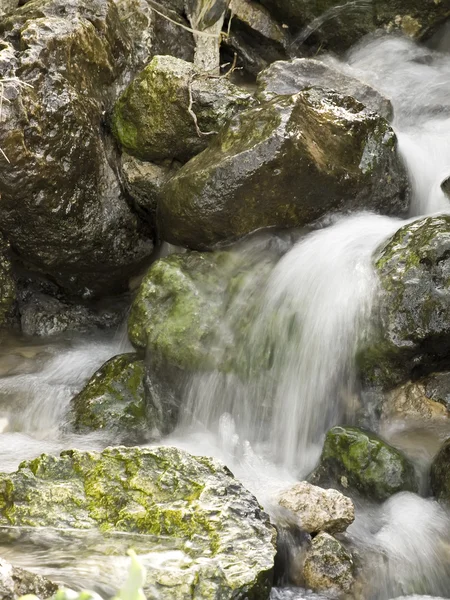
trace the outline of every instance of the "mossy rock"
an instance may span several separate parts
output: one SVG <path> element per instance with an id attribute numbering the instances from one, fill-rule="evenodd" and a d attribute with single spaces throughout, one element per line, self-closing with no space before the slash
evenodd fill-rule
<path id="1" fill-rule="evenodd" d="M 421 39 L 428 36 L 450 16 L 450 6 L 446 0 L 373 0 L 356 11 L 351 3 L 347 6 L 340 0 L 318 0 L 313 2 L 309 0 L 261 0 L 263 4 L 282 22 L 286 23 L 294 34 L 299 33 L 298 42 L 315 47 L 340 51 L 346 50 L 365 35 L 380 28 L 390 32 L 397 31 L 415 39 Z M 319 21 L 328 11 L 328 18 Z"/>
<path id="2" fill-rule="evenodd" d="M 354 583 L 354 575 L 355 567 L 353 559 L 351 555 L 342 543 L 328 533 L 320 532 L 312 541 L 311 546 L 306 553 L 303 568 L 303 574 L 307 588 L 317 592 L 324 592 L 332 595 L 332 597 L 341 597 L 342 594 L 349 593 Z"/>
<path id="3" fill-rule="evenodd" d="M 128 153 L 146 161 L 162 160 L 170 158 L 175 158 L 184 162 L 205 148 L 213 132 L 238 110 L 248 107 L 250 103 L 250 96 L 227 80 L 214 78 L 197 71 L 193 64 L 170 56 L 156 56 L 150 63 L 131 83 L 116 103 L 113 115 L 113 130 L 119 142 Z M 197 119 L 198 131 L 196 127 L 195 118 Z"/>
<path id="4" fill-rule="evenodd" d="M 311 477 L 311 482 L 320 485 L 334 483 L 342 489 L 354 490 L 363 496 L 376 501 L 383 501 L 395 493 L 402 491 L 411 491 L 416 492 L 418 488 L 414 467 L 402 453 L 382 440 L 374 434 L 355 427 L 344 427 L 336 426 L 327 433 L 319 464 Z"/>
<path id="5" fill-rule="evenodd" d="M 104 364 L 91 378 L 82 391 L 71 400 L 71 410 L 73 417 L 73 425 L 76 430 L 83 431 L 107 430 L 141 440 L 148 436 L 155 425 L 147 421 L 144 388 L 144 362 L 136 354 L 130 353 L 114 357 Z"/>
<path id="6" fill-rule="evenodd" d="M 380 322 L 378 337 L 369 348 L 361 353 L 360 362 L 364 380 L 388 387 L 410 379 L 412 374 L 416 376 L 435 370 L 440 363 L 445 364 L 450 348 L 450 216 L 444 215 L 419 219 L 402 227 L 375 253 L 375 266 L 380 280 L 381 294 L 379 305 Z"/>
<path id="7" fill-rule="evenodd" d="M 444 443 L 435 457 L 432 463 L 430 475 L 431 488 L 436 498 L 450 505 L 450 437 Z"/>
<path id="8" fill-rule="evenodd" d="M 0 526 L 71 528 L 89 530 L 96 527 L 106 532 L 131 532 L 157 536 L 185 542 L 185 549 L 159 568 L 150 568 L 144 588 L 151 597 L 161 597 L 168 600 L 213 600 L 219 597 L 224 600 L 264 600 L 269 597 L 275 550 L 275 531 L 256 500 L 221 463 L 208 458 L 192 456 L 185 452 L 171 447 L 149 448 L 133 448 L 117 447 L 98 452 L 65 451 L 58 457 L 43 455 L 33 460 L 22 463 L 16 473 L 0 475 Z M 152 539 L 148 538 L 148 552 L 152 551 Z"/>
<path id="9" fill-rule="evenodd" d="M 157 215 L 162 237 L 169 242 L 198 250 L 210 248 L 219 243 L 230 242 L 255 230 L 267 227 L 293 227 L 306 225 L 332 211 L 368 209 L 387 214 L 403 214 L 408 207 L 408 187 L 405 171 L 396 154 L 396 137 L 388 123 L 353 98 L 317 88 L 312 88 L 288 97 L 278 97 L 263 105 L 240 113 L 227 124 L 206 150 L 192 159 L 178 171 L 165 186 Z"/>

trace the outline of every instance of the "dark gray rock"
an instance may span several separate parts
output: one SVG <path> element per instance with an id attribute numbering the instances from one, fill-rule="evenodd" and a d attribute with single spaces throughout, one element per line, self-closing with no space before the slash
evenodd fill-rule
<path id="1" fill-rule="evenodd" d="M 432 491 L 437 498 L 438 499 L 450 505 L 450 437 L 444 443 L 435 457 L 431 466 L 430 479 Z"/>
<path id="2" fill-rule="evenodd" d="M 312 86 L 316 86 L 335 91 L 341 94 L 353 97 L 371 110 L 378 113 L 387 120 L 391 119 L 393 112 L 391 102 L 377 91 L 358 79 L 349 76 L 335 69 L 330 65 L 318 60 L 301 58 L 288 61 L 277 61 L 258 75 L 257 82 L 258 88 L 257 97 L 263 100 L 269 100 L 278 95 L 292 95 Z"/>
<path id="3" fill-rule="evenodd" d="M 230 121 L 206 150 L 183 166 L 165 187 L 158 216 L 162 238 L 172 243 L 196 249 L 210 248 L 218 243 L 229 242 L 262 227 L 292 227 L 305 225 L 331 211 L 366 209 L 388 214 L 401 214 L 408 208 L 409 194 L 405 171 L 397 155 L 395 134 L 384 119 L 368 110 L 355 99 L 312 87 L 294 96 L 278 97 L 260 107 L 242 112 Z"/>

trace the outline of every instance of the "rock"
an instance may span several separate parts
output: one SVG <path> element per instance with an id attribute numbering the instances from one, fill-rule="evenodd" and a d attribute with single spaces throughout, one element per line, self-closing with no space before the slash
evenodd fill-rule
<path id="1" fill-rule="evenodd" d="M 346 50 L 363 36 L 380 28 L 390 31 L 399 31 L 406 35 L 415 39 L 421 39 L 430 35 L 450 14 L 450 8 L 447 1 L 440 2 L 415 0 L 394 1 L 390 0 L 374 0 L 366 5 L 361 5 L 357 11 L 352 3 L 344 3 L 340 0 L 327 0 L 317 3 L 306 0 L 262 0 L 262 4 L 268 8 L 275 17 L 288 25 L 292 31 L 298 32 L 297 42 L 299 46 L 303 43 L 315 47 L 340 51 Z"/>
<path id="2" fill-rule="evenodd" d="M 318 592 L 325 592 L 338 595 L 350 592 L 354 581 L 354 563 L 351 555 L 345 548 L 343 544 L 327 533 L 321 532 L 312 541 L 311 548 L 307 553 L 304 561 L 303 574 L 307 588 L 311 589 Z"/>
<path id="3" fill-rule="evenodd" d="M 11 12 L 17 8 L 19 3 L 19 0 L 0 0 L 0 17 L 1 17 Z"/>
<path id="4" fill-rule="evenodd" d="M 71 400 L 72 421 L 74 428 L 78 431 L 108 430 L 120 435 L 127 440 L 141 441 L 151 437 L 152 429 L 156 424 L 151 423 L 147 415 L 144 390 L 144 362 L 135 354 L 129 353 L 116 356 L 105 363 L 91 378 L 82 391 Z"/>
<path id="5" fill-rule="evenodd" d="M 104 329 L 118 326 L 122 322 L 126 309 L 123 302 L 98 307 L 94 306 L 64 302 L 54 297 L 39 293 L 35 293 L 25 301 L 19 300 L 19 309 L 22 333 L 31 336 L 47 337 L 67 332 L 87 332 L 93 329 Z"/>
<path id="6" fill-rule="evenodd" d="M 438 396 L 439 382 L 439 374 L 436 374 L 437 378 L 434 390 L 433 382 L 427 378 L 416 382 L 409 382 L 394 389 L 386 395 L 382 405 L 382 411 L 381 416 L 382 420 L 388 423 L 395 419 L 402 419 L 413 420 L 421 422 L 439 419 L 443 419 L 448 417 L 448 410 L 444 404 L 437 401 L 433 398 L 433 390 Z"/>
<path id="7" fill-rule="evenodd" d="M 257 97 L 262 100 L 269 100 L 278 95 L 293 95 L 310 87 L 316 86 L 335 91 L 340 94 L 353 97 L 372 111 L 377 113 L 387 120 L 391 119 L 393 115 L 393 109 L 390 101 L 364 82 L 339 71 L 329 64 L 313 59 L 298 58 L 288 61 L 278 61 L 274 63 L 258 75 L 257 82 L 258 89 Z"/>
<path id="8" fill-rule="evenodd" d="M 287 58 L 287 52 L 290 40 L 286 30 L 280 26 L 265 8 L 258 3 L 248 0 L 231 0 L 229 7 L 229 21 L 228 25 L 229 33 L 223 41 L 223 47 L 226 56 L 230 55 L 229 60 L 234 61 L 233 53 L 236 53 L 237 66 L 251 74 L 256 75 L 270 63 Z"/>
<path id="9" fill-rule="evenodd" d="M 142 216 L 152 224 L 154 224 L 157 207 L 159 203 L 164 185 L 176 171 L 180 165 L 175 161 L 166 161 L 162 164 L 158 164 L 142 161 L 130 155 L 123 153 L 121 159 L 121 164 L 125 187 L 128 193 L 133 200 L 136 208 Z"/>
<path id="10" fill-rule="evenodd" d="M 366 352 L 364 370 L 366 379 L 374 379 L 386 388 L 411 378 L 413 370 L 415 375 L 436 369 L 436 365 L 447 358 L 450 348 L 450 289 L 448 285 L 450 274 L 450 216 L 443 216 L 422 218 L 399 229 L 382 247 L 377 253 L 375 260 L 381 288 L 380 309 L 381 321 L 380 336 Z"/>
<path id="11" fill-rule="evenodd" d="M 450 503 L 450 437 L 443 444 L 434 459 L 431 466 L 430 477 L 431 489 L 437 499 L 446 503 Z"/>
<path id="12" fill-rule="evenodd" d="M 337 426 L 329 430 L 326 436 L 319 465 L 311 477 L 312 484 L 323 484 L 334 483 L 345 489 L 351 489 L 372 500 L 383 501 L 395 493 L 402 491 L 411 491 L 416 492 L 418 488 L 413 466 L 403 454 L 373 434 L 355 427 L 343 427 Z"/>
<path id="13" fill-rule="evenodd" d="M 166 185 L 159 212 L 159 221 L 162 237 L 169 242 L 197 249 L 209 248 L 220 242 L 228 242 L 262 227 L 291 227 L 305 225 L 333 210 L 369 209 L 390 214 L 403 214 L 408 204 L 406 175 L 396 154 L 396 137 L 386 121 L 352 98 L 315 88 L 311 88 L 293 96 L 277 98 L 262 106 L 242 112 L 230 121 L 206 150 L 183 166 Z"/>
<path id="14" fill-rule="evenodd" d="M 165 541 L 179 544 L 177 552 L 171 552 L 170 561 L 162 555 L 159 568 L 153 563 L 143 588 L 148 598 L 160 597 L 166 600 L 200 600 L 219 597 L 224 600 L 268 600 L 275 552 L 275 530 L 253 496 L 235 479 L 227 468 L 217 461 L 203 457 L 195 457 L 172 447 L 148 448 L 115 447 L 99 452 L 64 451 L 59 458 L 43 454 L 34 460 L 22 463 L 16 473 L 0 475 L 0 525 L 89 529 L 100 527 L 105 532 L 121 531 L 154 535 Z M 153 542 L 149 541 L 151 551 Z"/>
<path id="15" fill-rule="evenodd" d="M 57 584 L 41 576 L 12 565 L 0 558 L 0 596 L 2 600 L 16 600 L 20 596 L 28 594 L 35 594 L 43 599 L 48 598 L 59 589 Z"/>
<path id="16" fill-rule="evenodd" d="M 153 245 L 149 229 L 130 208 L 121 192 L 115 169 L 115 151 L 104 126 L 104 112 L 110 105 L 118 80 L 125 76 L 128 55 L 132 53 L 132 44 L 112 0 L 37 0 L 22 7 L 1 22 L 0 78 L 11 78 L 6 85 L 0 130 L 0 146 L 10 161 L 0 158 L 0 211 L 2 231 L 22 261 L 30 268 L 48 274 L 68 292 L 86 297 L 96 294 L 106 294 L 125 288 L 129 277 L 152 252 Z"/>
<path id="17" fill-rule="evenodd" d="M 446 411 L 450 411 L 450 372 L 442 372 L 432 373 L 422 380 L 426 397 L 431 401 L 439 403 L 445 407 Z"/>
<path id="18" fill-rule="evenodd" d="M 16 298 L 16 287 L 12 272 L 12 266 L 7 254 L 9 250 L 8 245 L 0 234 L 0 329 L 7 324 L 12 313 Z"/>
<path id="19" fill-rule="evenodd" d="M 345 531 L 355 518 L 353 501 L 336 490 L 330 489 L 326 490 L 305 482 L 299 482 L 279 496 L 279 504 L 298 515 L 301 528 L 309 533 L 316 533 L 323 531 L 334 533 Z"/>
<path id="20" fill-rule="evenodd" d="M 250 97 L 248 93 L 241 90 L 224 78 L 211 77 L 198 71 L 193 64 L 168 56 L 157 56 L 137 77 L 124 92 L 115 105 L 113 119 L 113 130 L 121 145 L 132 155 L 147 161 L 174 159 L 184 162 L 205 148 L 213 132 L 239 109 L 246 108 L 250 103 Z M 197 120 L 199 132 L 196 128 L 195 117 Z M 191 97 L 192 107 L 190 112 Z"/>

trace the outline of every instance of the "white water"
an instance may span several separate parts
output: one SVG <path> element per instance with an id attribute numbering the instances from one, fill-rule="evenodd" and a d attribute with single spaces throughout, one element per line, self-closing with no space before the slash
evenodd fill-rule
<path id="1" fill-rule="evenodd" d="M 402 224 L 398 220 L 367 214 L 344 217 L 315 232 L 307 234 L 283 256 L 258 292 L 260 307 L 247 343 L 235 353 L 248 353 L 268 341 L 273 345 L 271 371 L 261 373 L 251 367 L 248 380 L 215 373 L 194 378 L 186 394 L 186 407 L 180 428 L 164 442 L 174 443 L 198 454 L 214 455 L 222 459 L 268 508 L 279 490 L 305 474 L 316 462 L 325 431 L 334 423 L 352 419 L 355 397 L 353 366 L 355 347 L 369 333 L 371 309 L 376 298 L 376 280 L 371 264 L 372 254 L 379 244 Z M 450 56 L 432 53 L 402 39 L 379 39 L 355 50 L 339 68 L 350 70 L 388 96 L 393 103 L 400 149 L 409 171 L 414 193 L 412 217 L 450 208 L 439 184 L 450 174 Z M 4 431 L 0 438 L 0 455 L 2 470 L 14 469 L 20 461 L 44 451 L 55 453 L 66 447 L 100 448 L 112 441 L 102 436 L 76 436 L 60 432 L 71 397 L 107 358 L 128 349 L 119 338 L 106 340 L 76 340 L 28 347 L 23 341 L 3 348 L 0 363 L 4 376 L 0 380 L 0 423 Z M 432 501 L 409 494 L 396 496 L 380 507 L 360 506 L 355 524 L 349 528 L 349 536 L 368 565 L 363 598 L 367 600 L 384 600 L 411 593 L 448 595 L 450 584 L 448 543 L 450 539 L 448 515 Z M 47 573 L 45 565 L 54 559 L 63 580 L 85 582 L 99 578 L 99 561 L 65 564 L 47 547 L 39 559 L 35 552 L 25 553 L 19 548 L 10 552 L 16 562 L 29 566 L 29 555 Z M 273 599 L 320 598 L 299 590 L 274 590 Z M 245 298 L 241 297 L 235 311 L 240 309 Z"/>

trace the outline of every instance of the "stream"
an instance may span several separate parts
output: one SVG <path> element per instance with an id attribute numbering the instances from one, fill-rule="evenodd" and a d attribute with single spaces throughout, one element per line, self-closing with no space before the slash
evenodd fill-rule
<path id="1" fill-rule="evenodd" d="M 255 236 L 241 244 L 242 252 L 256 253 L 272 244 L 281 257 L 268 272 L 261 294 L 259 314 L 254 315 L 246 343 L 236 349 L 243 361 L 252 348 L 267 341 L 273 344 L 273 365 L 270 378 L 263 371 L 250 386 L 224 373 L 198 374 L 189 383 L 178 429 L 161 443 L 220 458 L 259 500 L 276 521 L 277 513 L 272 501 L 278 492 L 309 473 L 318 461 L 325 433 L 335 423 L 354 424 L 359 400 L 354 361 L 357 345 L 369 335 L 377 296 L 377 280 L 372 264 L 374 251 L 406 221 L 367 213 L 335 216 L 321 223 L 317 230 L 286 235 L 274 232 Z M 55 454 L 66 448 L 101 449 L 116 442 L 106 434 L 75 435 L 64 428 L 70 399 L 105 361 L 116 354 L 133 350 L 123 328 L 116 332 L 39 340 L 11 336 L 3 340 L 0 350 L 0 462 L 2 471 L 14 471 L 20 462 L 44 452 Z M 327 59 L 336 67 L 367 82 L 391 100 L 394 107 L 394 126 L 399 142 L 399 149 L 408 170 L 413 193 L 410 221 L 424 215 L 449 211 L 450 205 L 439 185 L 450 175 L 450 56 L 444 39 L 434 41 L 434 51 L 395 36 L 376 38 L 351 50 L 345 62 Z M 410 594 L 450 598 L 450 515 L 422 489 L 423 497 L 406 491 L 391 498 L 380 506 L 356 499 L 356 519 L 345 535 L 360 559 L 370 565 L 356 598 L 387 600 Z M 0 530 L 0 555 L 15 564 L 46 575 L 75 589 L 90 588 L 107 597 L 121 585 L 128 565 L 125 558 L 104 556 L 101 535 L 69 532 L 13 530 Z M 450 435 L 450 421 L 438 427 L 396 421 L 383 432 L 384 437 L 413 460 L 419 473 L 425 473 L 442 441 Z M 323 597 L 293 587 L 278 587 L 272 591 L 273 600 L 319 599 Z M 156 563 L 178 549 L 151 539 L 153 550 L 145 559 Z M 249 301 L 244 295 L 230 310 L 230 317 Z M 146 536 L 135 536 L 134 545 L 150 545 Z M 304 318 L 301 328 L 294 318 L 300 311 Z M 128 543 L 127 536 L 117 535 L 117 544 Z"/>

